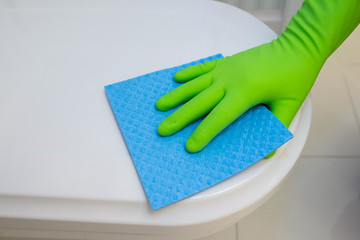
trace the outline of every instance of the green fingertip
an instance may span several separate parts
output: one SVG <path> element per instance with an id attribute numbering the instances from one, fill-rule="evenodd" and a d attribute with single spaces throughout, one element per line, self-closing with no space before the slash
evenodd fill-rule
<path id="1" fill-rule="evenodd" d="M 161 122 L 158 127 L 157 129 L 157 133 L 161 136 L 168 136 L 173 135 L 170 132 L 169 128 L 167 124 L 163 122 Z"/>
<path id="2" fill-rule="evenodd" d="M 174 76 L 174 80 L 178 82 L 184 82 L 186 80 L 183 75 L 182 72 L 183 71 L 178 71 L 180 72 L 176 72 Z"/>
<path id="3" fill-rule="evenodd" d="M 158 134 L 161 136 L 169 136 L 174 134 L 180 129 L 177 129 L 177 123 L 176 119 L 175 121 L 170 117 L 168 117 L 160 123 L 157 129 Z"/>
<path id="4" fill-rule="evenodd" d="M 202 150 L 204 148 L 200 146 L 199 145 L 196 141 L 192 140 L 194 139 L 189 138 L 187 141 L 185 146 L 186 150 L 190 153 L 196 153 Z"/>
<path id="5" fill-rule="evenodd" d="M 276 152 L 276 150 L 274 151 L 265 157 L 266 159 L 270 158 L 274 156 Z"/>
<path id="6" fill-rule="evenodd" d="M 171 131 L 171 127 L 170 129 L 169 124 L 167 124 L 165 120 L 163 121 L 162 121 L 159 125 L 157 129 L 157 132 L 160 136 L 165 137 L 169 136 L 173 134 Z"/>
<path id="7" fill-rule="evenodd" d="M 165 111 L 169 110 L 168 105 L 167 107 L 166 101 L 164 101 L 162 97 L 158 99 L 155 104 L 156 109 L 160 111 Z"/>

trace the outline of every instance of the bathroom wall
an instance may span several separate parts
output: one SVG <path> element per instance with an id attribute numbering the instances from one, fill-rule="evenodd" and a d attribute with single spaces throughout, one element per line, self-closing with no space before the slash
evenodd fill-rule
<path id="1" fill-rule="evenodd" d="M 278 35 L 285 27 L 291 18 L 296 12 L 298 8 L 300 8 L 301 4 L 303 0 L 217 0 L 226 3 L 233 5 L 242 9 L 248 12 L 256 17 L 262 21 L 275 31 Z"/>

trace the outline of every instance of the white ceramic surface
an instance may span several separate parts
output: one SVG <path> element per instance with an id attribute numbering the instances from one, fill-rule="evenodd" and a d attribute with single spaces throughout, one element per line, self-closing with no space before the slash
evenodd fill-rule
<path id="1" fill-rule="evenodd" d="M 265 160 L 230 179 L 188 199 L 154 212 L 148 203 L 106 97 L 103 86 L 153 71 L 177 65 L 221 52 L 226 56 L 272 40 L 276 35 L 261 22 L 239 9 L 221 3 L 209 1 L 37 1 L 28 1 L 4 1 L 0 2 L 0 186 L 0 229 L 5 233 L 16 233 L 31 236 L 41 231 L 56 237 L 59 231 L 75 238 L 102 238 L 138 236 L 148 239 L 183 239 L 201 237 L 220 230 L 232 225 L 262 203 L 272 193 L 293 167 L 304 145 L 309 130 L 311 114 L 311 102 L 307 100 L 291 128 L 296 136 L 270 160 Z"/>

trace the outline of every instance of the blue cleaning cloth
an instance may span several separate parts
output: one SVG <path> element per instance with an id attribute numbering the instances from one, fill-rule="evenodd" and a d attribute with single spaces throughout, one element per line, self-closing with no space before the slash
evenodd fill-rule
<path id="1" fill-rule="evenodd" d="M 157 133 L 157 127 L 159 123 L 177 109 L 164 112 L 156 110 L 155 103 L 158 98 L 180 85 L 172 79 L 174 74 L 178 71 L 192 65 L 216 59 L 222 58 L 221 54 L 210 57 L 179 66 L 151 73 L 121 82 L 106 86 L 105 89 L 123 136 L 125 140 L 151 206 L 155 210 L 188 197 L 212 186 L 236 174 L 265 157 L 293 137 L 286 127 L 265 107 L 260 105 L 249 110 L 224 130 L 216 137 L 200 153 L 190 154 L 185 149 L 185 142 L 201 121 L 197 121 L 179 132 L 169 137 L 160 137 Z"/>

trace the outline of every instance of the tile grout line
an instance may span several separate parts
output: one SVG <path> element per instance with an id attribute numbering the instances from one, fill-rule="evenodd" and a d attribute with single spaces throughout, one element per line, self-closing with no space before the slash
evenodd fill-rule
<path id="1" fill-rule="evenodd" d="M 238 223 L 239 222 L 235 223 L 235 232 L 236 236 L 235 239 L 238 240 L 239 240 L 238 229 Z"/>
<path id="2" fill-rule="evenodd" d="M 337 158 L 352 159 L 356 159 L 360 158 L 360 155 L 353 156 L 349 156 L 337 155 L 336 156 L 332 155 L 300 155 L 300 157 L 307 158 L 330 158 L 334 159 Z"/>
<path id="3" fill-rule="evenodd" d="M 347 93 L 348 97 L 349 95 L 352 110 L 355 116 L 356 121 L 359 132 L 360 132 L 360 120 L 357 114 L 356 108 L 355 106 L 353 97 L 350 91 L 350 88 L 347 77 L 345 72 L 346 72 L 344 65 L 345 64 L 340 63 L 338 59 L 336 57 L 335 59 L 336 61 L 340 67 L 341 71 L 342 79 L 345 85 L 345 89 Z"/>
<path id="4" fill-rule="evenodd" d="M 351 106 L 355 114 L 355 116 L 357 123 L 359 131 L 360 131 L 360 120 L 357 114 L 355 106 L 353 97 L 350 92 L 350 91 L 349 87 L 350 88 L 348 84 L 348 80 L 346 78 L 345 76 L 344 82 L 345 80 L 346 90 L 348 94 L 349 96 L 350 94 Z"/>
<path id="5" fill-rule="evenodd" d="M 356 120 L 359 131 L 360 131 L 360 120 L 357 114 L 355 106 L 353 97 L 350 91 L 348 81 L 345 76 L 344 78 L 345 83 L 346 87 L 346 90 L 348 94 L 349 96 L 350 94 L 351 107 L 355 115 Z"/>

